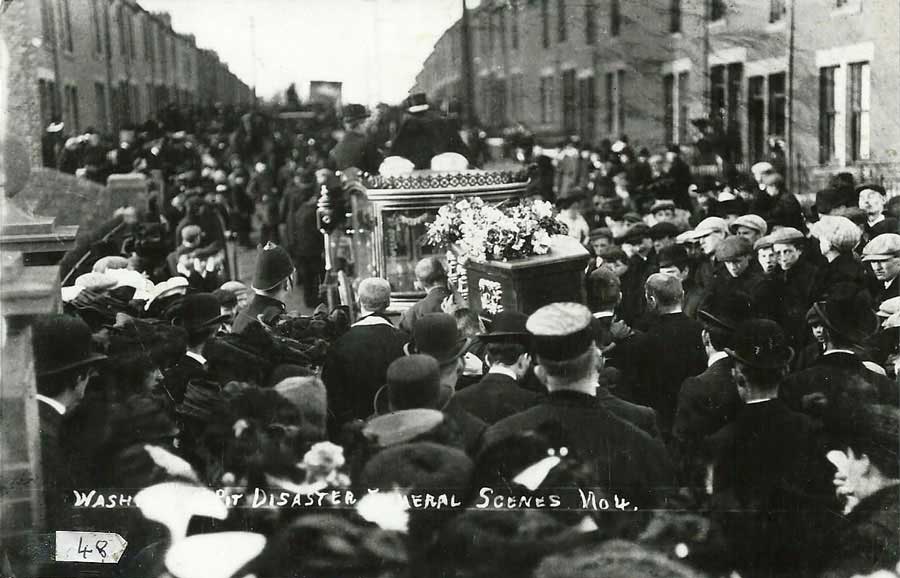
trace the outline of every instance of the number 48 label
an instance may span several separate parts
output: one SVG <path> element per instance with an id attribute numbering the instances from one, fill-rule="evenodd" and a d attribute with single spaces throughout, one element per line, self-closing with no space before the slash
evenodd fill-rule
<path id="1" fill-rule="evenodd" d="M 115 533 L 63 531 L 57 531 L 56 536 L 56 551 L 55 560 L 62 562 L 101 563 L 117 563 L 124 552 L 128 542 Z"/>

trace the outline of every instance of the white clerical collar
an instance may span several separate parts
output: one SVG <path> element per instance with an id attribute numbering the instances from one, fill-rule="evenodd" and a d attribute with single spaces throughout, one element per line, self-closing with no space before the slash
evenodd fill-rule
<path id="1" fill-rule="evenodd" d="M 824 352 L 823 355 L 826 355 L 838 353 L 842 353 L 846 354 L 855 355 L 855 354 L 856 353 L 851 350 L 847 349 L 829 349 Z"/>
<path id="2" fill-rule="evenodd" d="M 603 311 L 599 312 L 596 312 L 592 314 L 595 319 L 601 319 L 605 318 L 612 317 L 614 316 L 614 312 L 610 311 Z"/>
<path id="3" fill-rule="evenodd" d="M 350 326 L 353 327 L 370 326 L 379 325 L 385 325 L 390 327 L 394 327 L 393 326 L 390 321 L 379 315 L 371 314 L 358 320 Z"/>
<path id="4" fill-rule="evenodd" d="M 868 226 L 872 226 L 881 222 L 881 221 L 885 220 L 885 217 L 883 213 L 878 215 L 874 220 L 870 218 L 868 220 Z"/>
<path id="5" fill-rule="evenodd" d="M 65 405 L 54 399 L 40 394 L 36 394 L 36 398 L 40 401 L 45 403 L 61 415 L 66 415 L 66 409 Z"/>
<path id="6" fill-rule="evenodd" d="M 727 353 L 719 351 L 717 351 L 710 356 L 709 357 L 707 363 L 707 367 L 711 367 L 715 363 L 720 360 L 724 359 L 728 357 Z"/>
<path id="7" fill-rule="evenodd" d="M 504 366 L 498 365 L 494 365 L 489 368 L 488 374 L 498 374 L 507 376 L 516 381 L 517 381 L 517 377 L 514 371 Z"/>
<path id="8" fill-rule="evenodd" d="M 891 280 L 884 281 L 884 285 L 885 289 L 889 289 L 894 280 L 895 279 L 889 279 Z"/>
<path id="9" fill-rule="evenodd" d="M 202 365 L 206 365 L 207 361 L 205 357 L 198 353 L 189 350 L 185 352 L 187 356 L 195 360 Z"/>
<path id="10" fill-rule="evenodd" d="M 771 401 L 778 398 L 770 397 L 768 398 L 759 399 L 747 401 L 746 400 L 745 405 L 747 405 L 756 404 Z"/>

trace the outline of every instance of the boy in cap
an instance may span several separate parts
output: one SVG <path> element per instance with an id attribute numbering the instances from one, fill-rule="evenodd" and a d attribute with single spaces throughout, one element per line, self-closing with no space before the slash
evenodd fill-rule
<path id="1" fill-rule="evenodd" d="M 782 314 L 781 319 L 783 328 L 793 344 L 799 345 L 806 333 L 805 315 L 810 303 L 814 301 L 813 292 L 817 275 L 816 268 L 804 254 L 807 247 L 807 240 L 799 230 L 789 227 L 783 227 L 776 230 L 768 236 L 780 269 L 774 274 L 781 299 Z"/>
<path id="2" fill-rule="evenodd" d="M 684 294 L 684 299 L 682 307 L 684 313 L 691 319 L 695 319 L 699 308 L 706 296 L 706 291 L 696 283 L 693 273 L 694 264 L 684 246 L 677 244 L 663 249 L 659 254 L 659 260 L 660 272 L 675 277 L 681 281 Z"/>
<path id="3" fill-rule="evenodd" d="M 235 319 L 232 329 L 233 333 L 240 334 L 244 332 L 251 323 L 258 322 L 270 326 L 274 324 L 278 316 L 284 313 L 286 309 L 284 301 L 293 288 L 293 281 L 294 267 L 288 252 L 282 247 L 269 242 L 259 251 L 252 286 L 254 294 L 247 307 L 239 313 Z"/>
<path id="4" fill-rule="evenodd" d="M 764 275 L 753 257 L 753 246 L 747 238 L 740 236 L 732 236 L 722 241 L 716 248 L 716 260 L 724 265 L 724 271 L 719 271 L 714 280 L 710 292 L 713 298 L 720 295 L 737 294 L 745 296 L 752 304 L 758 315 L 765 318 L 771 318 L 775 315 L 778 301 L 776 293 L 776 284 Z"/>
<path id="5" fill-rule="evenodd" d="M 752 214 L 738 216 L 729 227 L 731 233 L 749 240 L 752 244 L 765 235 L 768 228 L 766 221 L 760 216 Z"/>
<path id="6" fill-rule="evenodd" d="M 596 396 L 602 357 L 594 342 L 590 312 L 585 306 L 574 303 L 553 303 L 539 309 L 528 318 L 526 328 L 531 335 L 536 359 L 535 374 L 548 390 L 548 395 L 532 408 L 499 421 L 487 430 L 482 448 L 524 431 L 551 427 L 557 429 L 558 441 L 574 455 L 593 465 L 591 484 L 628 495 L 633 504 L 645 508 L 661 502 L 673 478 L 671 463 L 663 445 L 635 426 L 620 419 L 598 404 Z"/>
<path id="7" fill-rule="evenodd" d="M 535 404 L 539 395 L 520 386 L 531 366 L 531 356 L 529 352 L 529 337 L 526 329 L 527 315 L 512 311 L 501 311 L 493 319 L 490 333 L 479 335 L 478 339 L 486 344 L 486 360 L 490 367 L 486 375 L 477 383 L 459 391 L 454 398 L 459 405 L 473 415 L 489 424 L 493 424 L 501 419 L 524 410 Z"/>

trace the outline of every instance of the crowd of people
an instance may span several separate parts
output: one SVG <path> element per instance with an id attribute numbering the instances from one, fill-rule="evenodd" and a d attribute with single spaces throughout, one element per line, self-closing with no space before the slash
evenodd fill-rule
<path id="1" fill-rule="evenodd" d="M 274 134 L 256 115 L 210 119 L 181 134 L 160 127 L 133 136 L 153 158 L 136 155 L 129 170 L 158 167 L 170 192 L 149 219 L 168 243 L 155 260 L 126 244 L 105 242 L 64 294 L 65 312 L 42 316 L 33 327 L 47 528 L 118 532 L 129 546 L 110 573 L 120 576 L 330 577 L 335 576 L 629 576 L 847 577 L 897 569 L 900 558 L 900 387 L 897 380 L 900 315 L 900 209 L 881 186 L 838 176 L 805 209 L 771 164 L 754 166 L 754 174 L 695 180 L 676 146 L 660 157 L 633 151 L 625 140 L 588 152 L 570 143 L 555 161 L 538 155 L 527 193 L 557 202 L 559 218 L 592 255 L 584 275 L 585 303 L 552 302 L 529 314 L 504 310 L 486 319 L 468 309 L 450 285 L 442 259 L 430 256 L 415 265 L 415 284 L 426 296 L 398 318 L 391 313 L 391 285 L 381 278 L 358 279 L 356 303 L 329 310 L 317 301 L 323 247 L 314 207 L 329 164 L 368 162 L 377 154 L 363 137 L 364 110 L 350 109 L 345 120 L 349 140 L 330 155 L 323 142 Z M 260 243 L 251 286 L 230 279 L 219 259 L 227 231 Z M 288 312 L 284 302 L 299 282 L 314 313 Z M 91 507 L 101 495 L 134 496 L 124 508 Z"/>

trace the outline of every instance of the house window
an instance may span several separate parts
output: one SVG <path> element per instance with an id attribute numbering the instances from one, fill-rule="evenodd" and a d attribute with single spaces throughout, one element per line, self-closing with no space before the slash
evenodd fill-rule
<path id="1" fill-rule="evenodd" d="M 670 9 L 670 13 L 669 32 L 674 34 L 681 32 L 682 20 L 681 0 L 671 0 Z"/>
<path id="2" fill-rule="evenodd" d="M 511 21 L 511 42 L 513 50 L 518 50 L 519 46 L 519 7 L 517 2 L 512 2 L 512 11 L 510 19 Z"/>
<path id="3" fill-rule="evenodd" d="M 120 5 L 117 12 L 117 21 L 120 44 L 120 52 L 126 60 L 129 58 L 130 54 L 128 50 L 127 39 L 127 33 L 125 21 L 125 11 L 124 6 Z"/>
<path id="4" fill-rule="evenodd" d="M 62 0 L 63 42 L 64 49 L 70 52 L 74 51 L 73 45 L 71 17 L 69 0 Z"/>
<path id="5" fill-rule="evenodd" d="M 595 85 L 595 81 L 593 76 L 587 76 L 579 80 L 579 91 L 580 133 L 584 141 L 592 141 L 595 137 L 596 94 Z"/>
<path id="6" fill-rule="evenodd" d="M 625 109 L 623 105 L 624 100 L 623 96 L 625 93 L 625 70 L 618 70 L 616 73 L 616 94 L 617 130 L 620 135 L 625 133 L 626 129 L 625 116 Z"/>
<path id="7" fill-rule="evenodd" d="M 507 27 L 506 22 L 506 13 L 505 9 L 501 8 L 498 12 L 498 32 L 500 40 L 500 49 L 502 53 L 506 53 L 506 31 Z"/>
<path id="8" fill-rule="evenodd" d="M 563 128 L 567 134 L 573 134 L 576 128 L 576 96 L 575 73 L 574 69 L 563 71 L 562 78 L 562 86 L 563 124 Z"/>
<path id="9" fill-rule="evenodd" d="M 95 43 L 94 48 L 95 53 L 99 54 L 103 54 L 102 28 L 101 23 L 101 14 L 98 5 L 98 0 L 91 0 L 91 17 Z"/>
<path id="10" fill-rule="evenodd" d="M 111 52 L 110 29 L 111 31 L 110 22 L 110 15 L 108 2 L 102 0 L 102 7 L 105 44 L 105 50 L 107 58 L 111 58 L 112 54 Z"/>
<path id="11" fill-rule="evenodd" d="M 104 83 L 96 82 L 94 87 L 95 89 L 95 103 L 96 119 L 98 127 L 102 130 L 108 130 L 108 112 L 106 98 L 106 89 Z"/>
<path id="12" fill-rule="evenodd" d="M 621 13 L 619 0 L 611 0 L 610 5 L 610 36 L 618 36 L 620 32 L 621 22 Z"/>
<path id="13" fill-rule="evenodd" d="M 144 53 L 146 61 L 152 62 L 155 56 L 154 52 L 153 39 L 154 35 L 152 21 L 148 18 L 143 21 L 143 30 L 142 28 L 143 36 Z"/>
<path id="14" fill-rule="evenodd" d="M 769 75 L 768 80 L 768 132 L 769 136 L 777 136 L 784 139 L 786 135 L 786 73 L 780 73 Z"/>
<path id="15" fill-rule="evenodd" d="M 839 67 L 836 66 L 820 68 L 819 85 L 819 151 L 820 163 L 825 164 L 835 159 L 836 148 L 835 144 L 837 113 L 835 99 L 835 73 Z"/>
<path id="16" fill-rule="evenodd" d="M 760 75 L 748 78 L 748 149 L 751 163 L 763 160 L 765 153 L 765 144 L 766 140 L 765 129 L 765 109 L 766 103 L 764 91 L 765 77 Z"/>
<path id="17" fill-rule="evenodd" d="M 676 143 L 683 143 L 688 142 L 689 135 L 688 132 L 689 106 L 689 73 L 685 71 L 678 74 L 677 91 L 677 103 L 676 108 L 677 118 L 676 123 L 678 128 L 677 139 Z"/>
<path id="18" fill-rule="evenodd" d="M 848 100 L 849 158 L 854 161 L 869 158 L 870 146 L 870 125 L 869 121 L 870 93 L 870 67 L 869 62 L 849 63 L 848 92 Z"/>
<path id="19" fill-rule="evenodd" d="M 45 128 L 52 122 L 59 119 L 59 105 L 56 90 L 55 82 L 46 80 L 39 80 L 40 111 L 42 123 Z"/>
<path id="20" fill-rule="evenodd" d="M 557 6 L 558 42 L 562 43 L 567 40 L 567 32 L 566 11 L 565 0 L 557 0 Z"/>
<path id="21" fill-rule="evenodd" d="M 586 0 L 584 16 L 585 24 L 585 43 L 589 45 L 595 44 L 597 40 L 597 33 L 594 0 Z"/>
<path id="22" fill-rule="evenodd" d="M 553 118 L 553 78 L 549 76 L 541 77 L 540 84 L 541 108 L 541 122 L 546 124 L 552 122 Z"/>
<path id="23" fill-rule="evenodd" d="M 623 134 L 625 125 L 624 113 L 622 103 L 623 101 L 622 96 L 624 88 L 625 78 L 625 70 L 619 70 L 614 72 L 610 72 L 606 74 L 607 127 L 607 131 L 610 135 Z"/>
<path id="24" fill-rule="evenodd" d="M 675 105 L 676 95 L 675 74 L 666 74 L 663 78 L 664 125 L 664 142 L 675 142 Z"/>
<path id="25" fill-rule="evenodd" d="M 549 48 L 550 44 L 550 36 L 549 13 L 549 0 L 541 0 L 542 35 L 542 44 L 544 48 Z"/>
<path id="26" fill-rule="evenodd" d="M 711 111 L 720 123 L 724 124 L 726 113 L 726 81 L 725 72 L 726 70 L 724 65 L 711 66 L 710 73 L 710 97 Z"/>
<path id="27" fill-rule="evenodd" d="M 786 12 L 786 4 L 785 0 L 770 0 L 769 22 L 773 23 L 781 21 L 784 17 Z"/>
<path id="28" fill-rule="evenodd" d="M 487 35 L 487 43 L 486 54 L 492 55 L 494 51 L 495 40 L 494 14 L 491 12 L 486 13 Z"/>
<path id="29" fill-rule="evenodd" d="M 134 31 L 134 17 L 130 10 L 126 10 L 124 14 L 126 19 L 126 27 L 128 38 L 128 44 L 129 58 L 133 60 L 136 56 L 136 49 Z"/>
<path id="30" fill-rule="evenodd" d="M 41 14 L 43 37 L 44 41 L 48 43 L 55 44 L 55 20 L 53 0 L 41 0 Z"/>
<path id="31" fill-rule="evenodd" d="M 724 19 L 726 12 L 725 0 L 709 0 L 709 20 L 713 22 L 718 21 Z"/>
<path id="32" fill-rule="evenodd" d="M 65 89 L 65 102 L 66 106 L 67 122 L 73 132 L 78 133 L 80 124 L 79 117 L 77 86 L 67 86 Z"/>

